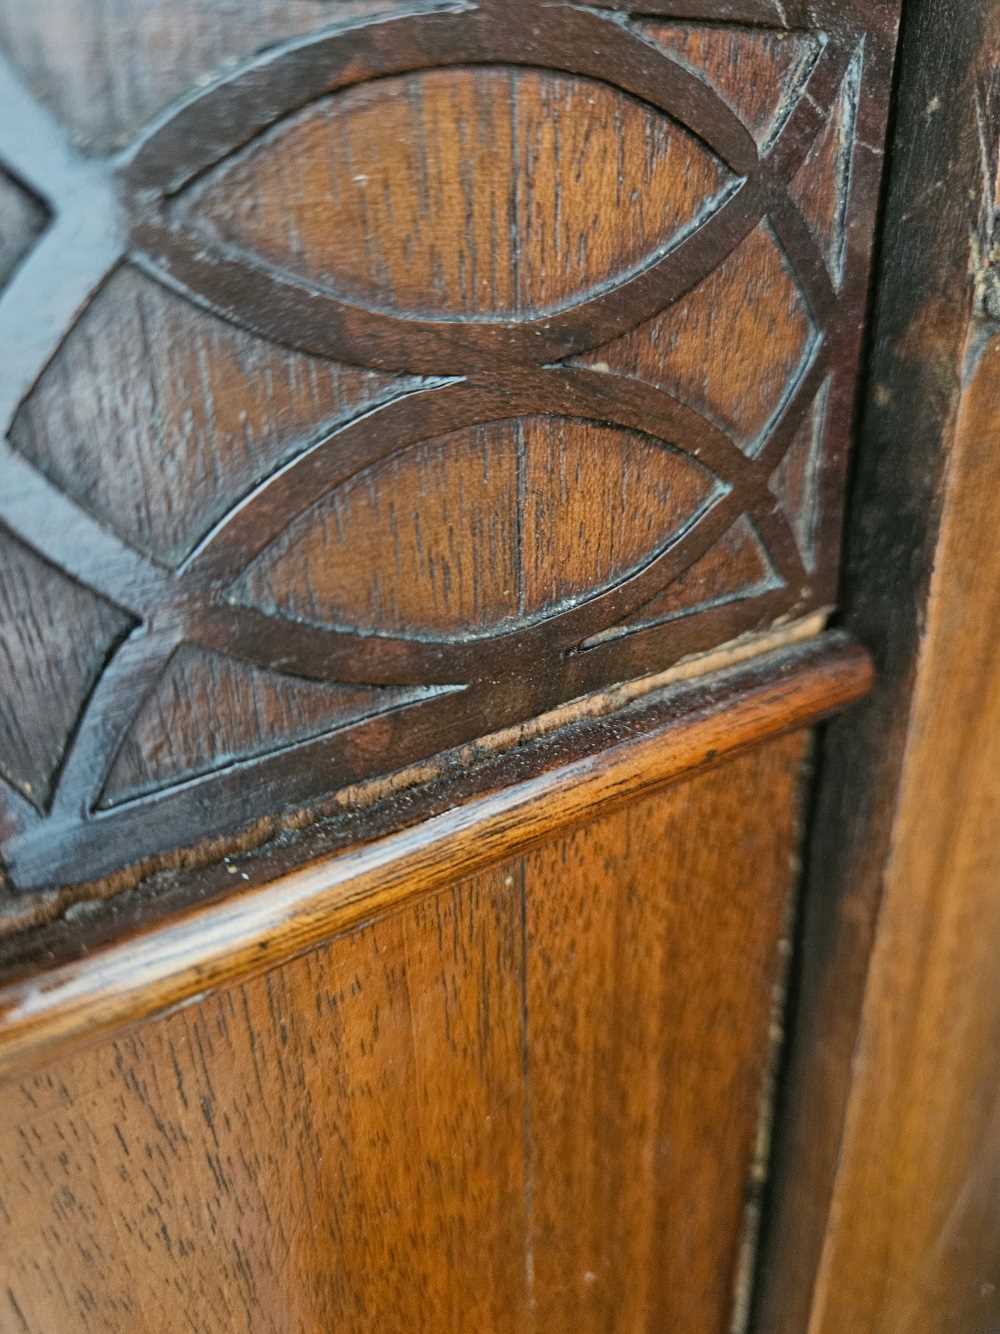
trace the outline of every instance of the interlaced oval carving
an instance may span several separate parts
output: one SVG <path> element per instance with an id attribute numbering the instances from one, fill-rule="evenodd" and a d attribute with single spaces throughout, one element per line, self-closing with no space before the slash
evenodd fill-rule
<path id="1" fill-rule="evenodd" d="M 653 264 L 708 219 L 738 181 L 699 140 L 658 111 L 602 82 L 521 66 L 494 65 L 424 70 L 353 86 L 289 116 L 181 193 L 169 214 L 170 225 L 193 230 L 211 247 L 239 253 L 242 262 L 275 269 L 284 283 L 298 282 L 363 310 L 378 310 L 411 320 L 431 316 L 485 324 L 553 314 L 589 301 Z M 468 252 L 455 241 L 459 231 L 489 241 Z M 595 210 L 594 198 L 615 200 L 613 209 Z M 405 248 L 394 244 L 401 231 L 408 237 Z"/>
<path id="2" fill-rule="evenodd" d="M 810 42 L 781 93 L 789 106 L 748 128 L 712 84 L 648 28 L 649 15 L 687 19 L 683 4 L 609 7 L 482 0 L 333 27 L 271 50 L 191 94 L 151 125 L 123 155 L 100 165 L 77 157 L 9 73 L 1 87 L 21 139 L 0 133 L 0 158 L 55 209 L 55 221 L 0 298 L 0 342 L 12 351 L 0 387 L 0 525 L 131 621 L 86 699 L 40 811 L 7 784 L 8 866 L 20 886 L 99 875 L 133 854 L 149 855 L 252 817 L 254 788 L 297 803 L 330 786 L 315 762 L 346 783 L 519 720 L 569 698 L 815 606 L 830 598 L 831 562 L 810 577 L 800 549 L 805 521 L 781 509 L 791 484 L 773 480 L 792 444 L 848 408 L 867 258 L 824 239 L 792 196 L 792 183 L 824 156 L 820 135 L 834 111 L 855 132 L 863 21 L 799 16 Z M 265 476 L 242 464 L 243 492 L 225 503 L 214 494 L 157 543 L 141 540 L 141 515 L 120 526 L 56 484 L 73 470 L 46 461 L 45 443 L 26 444 L 27 415 L 11 426 L 96 293 L 126 260 L 161 289 L 293 355 L 380 373 L 380 398 L 281 451 Z M 495 590 L 469 589 L 467 620 L 450 610 L 440 634 L 398 597 L 391 611 L 348 614 L 331 591 L 268 594 L 261 572 L 275 553 L 294 563 L 305 517 L 407 456 L 454 461 L 461 437 L 523 433 L 527 421 L 581 422 L 580 438 L 632 438 L 640 493 L 645 449 L 708 481 L 673 504 L 650 464 L 645 479 L 660 526 L 632 548 L 615 534 L 582 572 L 531 574 L 534 547 L 553 538 L 525 522 L 531 458 L 499 455 L 522 499 L 506 516 L 510 548 L 529 540 Z M 640 362 L 614 361 L 608 348 L 706 284 L 765 232 L 810 332 L 789 353 L 790 383 L 767 390 L 765 422 L 748 445 L 676 393 L 646 382 Z M 105 787 L 129 735 L 181 649 L 372 694 L 372 707 L 271 753 L 255 738 L 241 760 L 173 768 L 196 777 L 159 789 L 136 777 L 128 799 L 109 806 Z M 411 98 L 435 99 L 433 125 L 448 123 L 448 98 L 464 98 L 485 117 L 506 97 L 477 146 L 442 153 L 422 203 L 413 146 L 400 141 L 392 172 L 363 157 L 365 126 L 392 93 L 399 135 L 421 132 Z M 426 289 L 376 256 L 363 266 L 357 248 L 407 205 L 425 212 L 411 232 L 438 284 Z M 514 220 L 487 281 L 445 252 L 454 200 L 485 226 L 494 213 Z M 697 566 L 691 587 L 708 587 L 714 552 L 734 550 L 746 564 L 747 588 L 684 609 L 666 590 Z M 523 197 L 523 178 L 545 153 L 560 182 L 560 217 Z M 337 234 L 309 249 L 294 209 L 325 199 Z M 267 169 L 268 217 L 240 209 L 245 179 Z M 321 181 L 281 211 L 280 173 L 291 169 Z M 648 154 L 633 181 L 609 157 L 617 133 L 635 162 L 641 138 Z M 537 259 L 574 241 L 579 254 L 551 273 Z M 556 145 L 549 98 L 568 108 L 566 139 Z M 746 0 L 737 19 L 771 23 L 770 6 Z M 489 488 L 463 510 L 485 525 Z M 30 306 L 42 314 L 26 337 L 19 316 Z M 598 191 L 606 211 L 592 224 L 586 208 Z M 427 547 L 438 578 L 448 552 Z M 214 523 L 191 549 L 192 523 Z M 128 751 L 134 773 L 157 772 Z M 209 470 L 210 446 L 191 445 Z M 374 177 L 382 202 L 365 204 Z M 458 179 L 472 159 L 478 180 Z M 664 180 L 684 177 L 668 200 Z"/>

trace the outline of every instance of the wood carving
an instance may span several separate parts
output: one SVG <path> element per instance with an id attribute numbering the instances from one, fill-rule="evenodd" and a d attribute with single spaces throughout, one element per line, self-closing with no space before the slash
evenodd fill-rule
<path id="1" fill-rule="evenodd" d="M 132 138 L 86 104 L 97 153 L 80 151 L 19 75 L 30 16 L 0 14 L 0 40 L 14 56 L 0 77 L 0 218 L 12 218 L 0 248 L 0 348 L 0 662 L 0 835 L 9 877 L 21 890 L 91 878 L 406 763 L 834 600 L 842 490 L 879 175 L 891 6 L 655 0 L 610 6 L 483 0 L 412 5 L 376 15 L 354 3 L 334 25 L 286 26 L 267 4 L 266 32 L 286 40 L 192 88 L 161 112 L 162 88 L 135 94 L 148 125 Z M 66 109 L 49 76 L 44 102 Z"/>

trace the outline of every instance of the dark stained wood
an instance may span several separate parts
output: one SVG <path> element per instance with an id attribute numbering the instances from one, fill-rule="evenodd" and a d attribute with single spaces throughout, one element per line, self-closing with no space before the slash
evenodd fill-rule
<path id="1" fill-rule="evenodd" d="M 339 21 L 352 21 L 387 10 L 386 0 L 335 0 L 334 6 L 317 0 L 255 0 L 252 5 L 204 4 L 199 0 L 171 0 L 168 10 L 156 4 L 137 7 L 129 0 L 42 0 L 36 5 L 7 4 L 0 8 L 0 46 L 30 81 L 31 87 L 88 153 L 101 154 L 125 147 L 150 119 L 184 94 L 274 43 L 308 35 Z M 425 0 L 408 0 L 408 8 L 419 7 Z"/>
<path id="2" fill-rule="evenodd" d="M 848 725 L 831 724 L 823 747 L 805 897 L 801 978 L 773 1185 L 772 1227 L 764 1253 L 758 1329 L 790 1334 L 870 1330 L 962 1332 L 990 1328 L 999 1321 L 996 1062 L 998 1023 L 994 962 L 998 878 L 996 641 L 998 575 L 995 518 L 998 369 L 995 280 L 1000 30 L 996 6 L 916 1 L 907 7 L 870 388 L 859 448 L 844 584 L 845 620 L 876 654 L 880 686 Z"/>
<path id="3" fill-rule="evenodd" d="M 4 285 L 43 229 L 45 224 L 45 211 L 39 202 L 6 173 L 0 171 L 0 289 Z"/>
<path id="4" fill-rule="evenodd" d="M 525 1226 L 523 1142 L 522 912 L 507 875 L 493 873 L 340 941 L 252 984 L 219 994 L 177 1017 L 43 1075 L 14 1094 L 19 1122 L 1 1148 L 4 1214 L 17 1219 L 22 1240 L 4 1236 L 2 1328 L 18 1308 L 25 1329 L 231 1331 L 417 1328 L 523 1329 Z M 83 1225 L 90 1235 L 81 1253 L 73 1233 Z"/>
<path id="5" fill-rule="evenodd" d="M 600 7 L 493 0 L 470 7 L 340 5 L 325 24 L 305 2 L 192 12 L 155 3 L 141 17 L 73 0 L 67 12 L 0 4 L 0 40 L 12 61 L 0 74 L 0 161 L 55 212 L 49 229 L 15 270 L 1 305 L 0 524 L 51 566 L 132 618 L 96 680 L 27 722 L 46 761 L 47 809 L 34 812 L 15 783 L 1 787 L 6 871 L 20 891 L 77 884 L 302 810 L 304 803 L 527 720 L 557 705 L 829 606 L 837 569 L 839 510 L 866 285 L 894 21 L 891 3 L 869 14 L 835 0 L 778 15 L 768 3 L 723 8 L 717 24 L 679 23 L 675 6 L 647 5 L 640 25 Z M 7 638 L 39 681 L 72 676 L 72 645 L 24 638 L 28 618 L 7 589 Z M 243 688 L 264 672 L 296 678 L 299 699 L 372 698 L 374 708 L 289 719 L 285 691 Z M 824 392 L 808 489 L 773 480 Z M 178 662 L 232 660 L 207 689 L 176 690 Z M 732 556 L 731 569 L 687 571 Z M 811 213 L 792 198 L 804 179 Z"/>
<path id="6" fill-rule="evenodd" d="M 770 1020 L 797 870 L 805 727 L 866 693 L 872 665 L 853 641 L 819 632 L 838 592 L 841 521 L 899 0 L 476 0 L 261 0 L 196 6 L 189 0 L 0 1 L 0 438 L 0 850 L 16 892 L 0 894 L 1 947 L 0 1068 L 13 1084 L 0 1133 L 0 1330 L 433 1330 L 733 1333 L 745 1308 L 777 1035 Z M 992 7 L 913 0 L 898 122 L 908 139 L 895 176 L 847 583 L 847 618 L 877 648 L 885 685 L 856 731 L 837 725 L 824 746 L 758 1328 L 795 1334 L 969 1329 L 997 1319 L 996 1100 L 982 1069 L 1000 1034 L 992 966 L 1000 698 L 987 671 L 1000 624 L 992 514 L 997 384 L 998 51 Z"/>
<path id="7" fill-rule="evenodd" d="M 828 422 L 827 407 L 829 385 L 817 394 L 811 415 L 802 423 L 781 463 L 772 476 L 771 487 L 792 524 L 803 563 L 807 570 L 814 571 L 817 563 L 824 452 L 823 447 Z"/>
<path id="8" fill-rule="evenodd" d="M 285 462 L 339 423 L 420 381 L 370 372 L 292 353 L 214 319 L 127 266 L 112 275 L 73 330 L 12 423 L 10 439 L 20 453 L 126 540 L 166 564 L 177 565 L 238 501 Z"/>
<path id="9" fill-rule="evenodd" d="M 529 417 L 449 434 L 360 474 L 314 507 L 269 548 L 241 582 L 241 598 L 265 610 L 319 623 L 444 637 L 493 630 L 503 623 L 533 621 L 584 594 L 614 585 L 646 563 L 681 532 L 714 494 L 714 478 L 691 459 L 635 432 L 617 431 L 565 417 Z"/>
<path id="10" fill-rule="evenodd" d="M 528 69 L 432 70 L 360 85 L 285 121 L 191 193 L 185 212 L 217 237 L 361 304 L 416 314 L 432 311 L 478 317 L 560 308 L 646 264 L 715 207 L 733 179 L 719 160 L 673 122 L 605 83 Z"/>
<path id="11" fill-rule="evenodd" d="M 220 900 L 109 944 L 123 935 L 130 905 L 115 903 L 101 937 L 83 929 L 87 908 L 71 913 L 62 933 L 18 938 L 21 977 L 0 988 L 0 1072 L 17 1072 L 90 1039 L 189 1000 L 215 987 L 257 974 L 313 947 L 333 934 L 491 864 L 637 795 L 695 772 L 771 737 L 802 728 L 858 699 L 872 684 L 864 651 L 832 634 L 826 640 L 722 671 L 715 677 L 690 679 L 639 698 L 605 716 L 579 718 L 576 724 L 534 739 L 524 735 L 512 753 L 477 755 L 475 747 L 452 757 L 452 772 L 436 790 L 400 792 L 400 802 L 383 812 L 392 833 L 356 847 L 358 819 L 350 813 L 329 831 L 345 851 L 276 880 L 289 855 L 280 836 L 268 853 L 240 862 L 214 854 L 208 866 L 186 880 L 201 896 Z M 148 917 L 148 900 L 137 895 L 131 905 L 133 923 Z M 230 891 L 252 877 L 259 883 L 234 897 Z M 313 815 L 309 828 L 322 839 L 323 826 Z M 76 961 L 57 963 L 69 944 Z M 54 961 L 40 972 L 40 956 Z"/>
<path id="12" fill-rule="evenodd" d="M 788 32 L 776 27 L 727 26 L 694 22 L 668 23 L 661 20 L 638 19 L 637 25 L 642 34 L 702 76 L 736 113 L 762 147 L 766 146 L 793 108 L 799 92 L 820 52 L 817 35 L 803 31 Z M 708 15 L 715 20 L 727 17 L 723 12 Z"/>
<path id="13" fill-rule="evenodd" d="M 837 105 L 802 166 L 794 178 L 790 194 L 800 209 L 816 241 L 821 247 L 830 272 L 837 284 L 842 279 L 847 219 L 845 203 L 848 197 L 854 142 L 854 122 L 857 114 L 861 64 L 860 54 L 848 68 Z"/>
<path id="14" fill-rule="evenodd" d="M 257 669 L 222 656 L 187 647 L 179 649 L 146 703 L 116 759 L 102 801 L 109 805 L 234 762 L 351 724 L 358 719 L 396 708 L 425 692 L 337 686 Z M 205 734 L 205 718 L 211 719 L 211 734 Z"/>
<path id="15" fill-rule="evenodd" d="M 0 715 L 0 773 L 34 806 L 44 809 L 63 750 L 84 701 L 115 645 L 129 628 L 129 620 L 114 607 L 46 565 L 37 555 L 0 529 L 0 671 L 7 702 Z"/>
<path id="16" fill-rule="evenodd" d="M 750 596 L 771 586 L 776 578 L 765 551 L 750 521 L 743 517 L 732 525 L 714 546 L 661 594 L 646 604 L 623 624 L 655 624 L 684 614 L 688 608 L 695 606 L 723 605 L 728 601 Z"/>
<path id="17" fill-rule="evenodd" d="M 68 1058 L 7 1091 L 0 1194 L 0 1327 L 21 1331 L 255 1331 L 385 1330 L 594 1331 L 726 1330 L 768 1038 L 769 992 L 780 962 L 804 735 L 771 744 L 711 774 L 634 805 L 251 980 L 210 996 L 136 1033 Z M 733 843 L 705 840 L 705 827 L 737 828 Z M 714 1014 L 713 1039 L 704 1046 L 695 1015 Z"/>
<path id="18" fill-rule="evenodd" d="M 529 419 L 518 425 L 522 464 L 523 515 L 520 542 L 523 564 L 523 612 L 530 614 L 538 607 L 553 608 L 584 597 L 590 589 L 616 585 L 625 575 L 642 569 L 654 553 L 674 543 L 719 494 L 718 482 L 689 455 L 654 444 L 651 438 L 635 432 L 622 433 L 555 418 Z"/>
<path id="19" fill-rule="evenodd" d="M 808 360 L 813 344 L 813 333 L 806 304 L 768 225 L 762 223 L 715 272 L 671 307 L 617 341 L 584 358 L 584 364 L 606 366 L 614 372 L 655 384 L 715 421 L 746 447 L 755 444 L 777 411 Z"/>
<path id="20" fill-rule="evenodd" d="M 996 943 L 1000 935 L 1000 681 L 995 657 L 1000 634 L 1000 578 L 994 500 L 1000 480 L 1000 334 L 993 323 L 984 339 L 973 336 L 950 453 L 949 473 L 909 724 L 909 736 L 865 995 L 831 1211 L 814 1299 L 811 1329 L 823 1334 L 848 1329 L 892 1329 L 911 1334 L 933 1329 L 944 1334 L 995 1328 L 1000 1320 L 1000 1105 L 996 1055 L 1000 1047 L 1000 1005 L 996 985 Z M 1000 55 L 1000 29 L 994 28 L 991 63 Z"/>

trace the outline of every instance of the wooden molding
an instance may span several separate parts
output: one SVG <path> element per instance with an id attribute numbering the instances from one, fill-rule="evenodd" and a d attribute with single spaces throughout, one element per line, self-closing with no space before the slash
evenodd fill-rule
<path id="1" fill-rule="evenodd" d="M 1000 8 L 994 3 L 916 0 L 904 6 L 895 126 L 874 321 L 869 396 L 861 423 L 846 540 L 843 622 L 873 650 L 880 687 L 847 725 L 830 726 L 820 751 L 789 1049 L 781 1097 L 754 1329 L 764 1334 L 993 1329 L 998 1326 L 996 1036 L 1000 1022 L 995 977 L 998 878 L 996 649 L 998 629 L 996 513 L 1000 337 L 995 304 L 997 188 L 1000 177 Z"/>
<path id="2" fill-rule="evenodd" d="M 523 850 L 559 830 L 588 819 L 631 798 L 717 764 L 765 740 L 811 724 L 844 708 L 868 692 L 874 675 L 867 652 L 842 633 L 830 632 L 809 642 L 695 680 L 683 681 L 640 699 L 611 717 L 586 720 L 534 742 L 530 776 L 405 829 L 134 935 L 70 962 L 11 981 L 0 992 L 0 1075 L 13 1076 L 50 1060 L 64 1051 L 273 968 L 348 929 Z"/>
<path id="3" fill-rule="evenodd" d="M 3 23 L 19 34 L 17 60 L 0 59 L 0 187 L 23 223 L 12 243 L 22 257 L 0 296 L 0 629 L 7 670 L 0 691 L 0 851 L 11 894 L 45 894 L 174 861 L 211 839 L 236 849 L 246 828 L 608 688 L 829 607 L 838 581 L 842 502 L 853 419 L 898 2 L 740 0 L 701 25 L 671 3 L 627 6 L 633 17 L 569 0 L 489 0 L 352 15 L 271 38 L 239 59 L 230 33 L 224 70 L 190 69 L 150 119 L 118 128 L 110 156 L 68 128 L 36 88 L 74 82 L 34 65 L 46 47 L 30 13 Z M 119 68 L 139 66 L 137 24 L 110 36 L 86 111 L 113 114 Z M 474 136 L 452 161 L 455 127 Z"/>

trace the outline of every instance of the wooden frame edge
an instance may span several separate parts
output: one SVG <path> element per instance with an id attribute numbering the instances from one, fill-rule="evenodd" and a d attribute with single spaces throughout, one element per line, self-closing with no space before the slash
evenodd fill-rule
<path id="1" fill-rule="evenodd" d="M 768 739 L 811 724 L 862 698 L 872 686 L 874 668 L 866 651 L 842 632 L 828 632 L 810 641 L 707 676 L 671 685 L 611 715 L 542 739 L 539 772 L 404 829 L 128 937 L 95 952 L 0 986 L 0 1079 L 24 1074 L 79 1046 L 194 1001 L 208 992 L 247 980 L 309 951 L 344 931 L 521 851 L 562 829 L 594 817 L 634 797 L 697 773 Z"/>
<path id="2" fill-rule="evenodd" d="M 847 1226 L 864 1231 L 871 1219 L 839 1217 L 838 1193 L 853 1169 L 846 1159 L 852 1102 L 872 1075 L 859 1062 L 874 1023 L 865 1008 L 897 846 L 909 816 L 905 787 L 919 734 L 947 712 L 954 728 L 967 727 L 954 693 L 939 691 L 934 712 L 920 698 L 945 636 L 931 624 L 933 579 L 951 595 L 955 625 L 981 614 L 960 581 L 960 564 L 945 544 L 948 487 L 970 446 L 960 430 L 978 345 L 997 326 L 989 310 L 995 275 L 998 52 L 1000 48 L 1000 9 L 994 0 L 975 0 L 965 6 L 933 0 L 907 0 L 903 12 L 880 256 L 876 260 L 871 354 L 848 508 L 841 619 L 872 650 L 880 687 L 847 726 L 836 722 L 827 730 L 818 759 L 788 1031 L 751 1321 L 755 1334 L 822 1334 L 845 1327 L 828 1313 L 831 1284 L 848 1285 L 856 1295 L 885 1280 L 888 1261 L 873 1275 L 830 1270 L 830 1240 Z M 927 1192 L 911 1193 L 916 1176 L 898 1191 L 894 1206 L 921 1212 Z M 957 1290 L 951 1318 L 961 1324 L 962 1303 L 973 1299 Z M 898 1096 L 886 1072 L 885 1099 Z M 925 1005 L 923 994 L 907 997 L 907 1003 Z"/>

